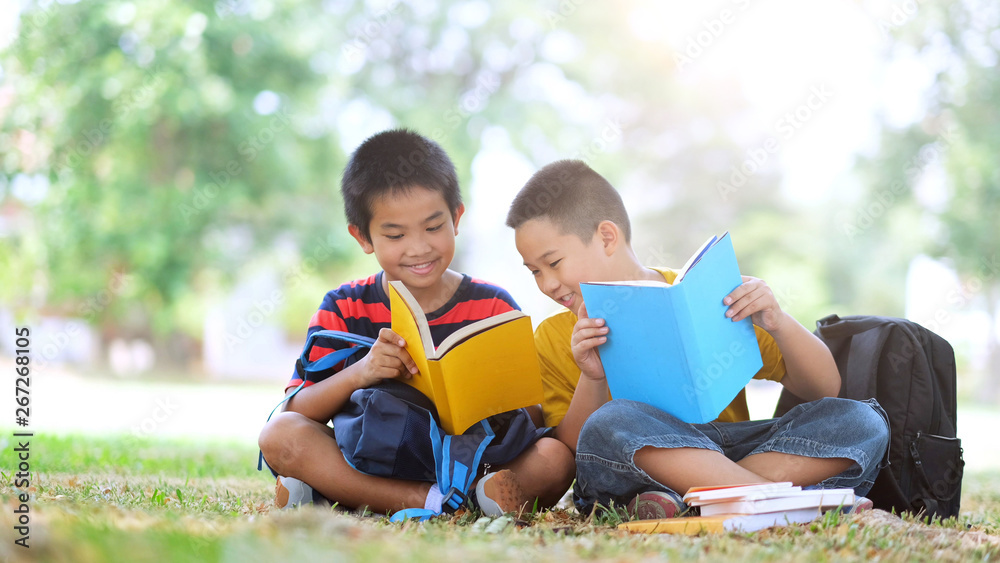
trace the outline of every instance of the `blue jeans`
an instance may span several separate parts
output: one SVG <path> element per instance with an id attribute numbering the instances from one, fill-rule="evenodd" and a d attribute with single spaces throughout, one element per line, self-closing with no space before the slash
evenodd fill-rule
<path id="1" fill-rule="evenodd" d="M 589 513 L 595 504 L 623 506 L 643 491 L 664 491 L 680 500 L 679 495 L 651 477 L 634 463 L 634 453 L 645 446 L 661 448 L 701 448 L 721 453 L 731 460 L 738 461 L 750 455 L 768 452 L 776 452 L 816 458 L 846 458 L 855 462 L 846 471 L 807 488 L 853 488 L 858 496 L 869 491 L 880 468 L 888 462 L 889 425 L 887 415 L 874 398 L 863 401 L 835 398 L 824 398 L 796 406 L 780 418 L 755 421 L 694 424 L 685 423 L 661 410 L 643 403 L 627 400 L 614 400 L 607 403 L 590 416 L 581 430 L 576 456 L 577 476 L 574 492 L 575 503 L 583 515 Z"/>

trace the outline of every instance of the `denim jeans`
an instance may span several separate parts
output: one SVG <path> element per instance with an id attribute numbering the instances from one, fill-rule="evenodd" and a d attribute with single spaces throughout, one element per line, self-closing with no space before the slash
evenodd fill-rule
<path id="1" fill-rule="evenodd" d="M 853 488 L 858 496 L 869 491 L 880 468 L 888 462 L 889 429 L 887 415 L 874 398 L 863 401 L 835 398 L 824 398 L 796 406 L 780 418 L 754 421 L 688 424 L 655 407 L 629 400 L 614 400 L 607 403 L 590 416 L 581 430 L 576 456 L 577 476 L 574 492 L 575 502 L 581 513 L 588 514 L 595 504 L 623 506 L 643 491 L 664 491 L 680 499 L 678 494 L 652 478 L 634 463 L 634 453 L 645 446 L 661 448 L 698 448 L 717 451 L 735 462 L 755 453 L 776 452 L 816 458 L 846 458 L 855 462 L 846 471 L 806 488 Z"/>

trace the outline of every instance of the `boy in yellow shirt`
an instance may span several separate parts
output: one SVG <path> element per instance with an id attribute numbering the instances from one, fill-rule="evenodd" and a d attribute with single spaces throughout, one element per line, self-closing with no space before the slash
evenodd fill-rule
<path id="1" fill-rule="evenodd" d="M 541 291 L 566 309 L 546 319 L 536 328 L 535 339 L 543 374 L 545 422 L 576 455 L 577 477 L 574 491 L 578 508 L 587 513 L 596 504 L 628 505 L 640 518 L 670 517 L 686 509 L 679 497 L 691 487 L 785 481 L 806 487 L 853 487 L 859 496 L 867 493 L 885 459 L 888 445 L 887 415 L 874 399 L 863 402 L 836 398 L 841 380 L 830 351 L 818 338 L 781 309 L 766 282 L 749 276 L 723 300 L 733 321 L 752 318 L 764 365 L 754 378 L 777 381 L 794 394 L 809 401 L 776 420 L 750 421 L 744 391 L 714 421 L 706 424 L 687 424 L 655 407 L 629 400 L 611 400 L 597 346 L 614 337 L 601 318 L 588 318 L 578 285 L 583 282 L 641 280 L 674 282 L 675 270 L 642 266 L 630 245 L 630 222 L 620 196 L 606 180 L 581 161 L 564 160 L 553 163 L 539 170 L 518 193 L 509 211 L 506 224 L 514 229 L 517 248 Z"/>

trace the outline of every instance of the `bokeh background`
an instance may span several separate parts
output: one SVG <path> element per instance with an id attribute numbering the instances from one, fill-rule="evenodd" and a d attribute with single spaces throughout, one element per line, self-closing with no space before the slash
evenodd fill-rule
<path id="1" fill-rule="evenodd" d="M 560 158 L 583 158 L 619 188 L 633 217 L 634 250 L 647 265 L 679 266 L 709 235 L 731 231 L 742 271 L 769 281 L 783 307 L 808 327 L 828 313 L 909 317 L 949 339 L 957 352 L 961 409 L 959 428 L 972 467 L 1000 466 L 1000 458 L 979 430 L 994 423 L 1000 395 L 1000 168 L 1000 4 L 983 0 L 931 1 L 592 1 L 397 0 L 296 2 L 285 0 L 80 2 L 0 0 L 0 365 L 13 376 L 14 327 L 32 328 L 32 426 L 40 431 L 205 436 L 252 441 L 289 377 L 312 314 L 328 289 L 378 269 L 346 233 L 338 181 L 347 156 L 367 136 L 390 127 L 407 126 L 439 141 L 457 165 L 468 210 L 462 221 L 454 267 L 507 287 L 536 322 L 556 308 L 537 291 L 502 220 L 514 195 L 536 168 Z M 777 388 L 754 392 L 754 415 L 768 416 Z"/>

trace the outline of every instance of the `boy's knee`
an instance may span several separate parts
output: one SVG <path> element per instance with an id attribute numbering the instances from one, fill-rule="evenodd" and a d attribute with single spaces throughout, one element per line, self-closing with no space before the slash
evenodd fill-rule
<path id="1" fill-rule="evenodd" d="M 882 408 L 875 399 L 861 400 L 856 400 L 837 398 L 825 398 L 820 400 L 823 407 L 831 409 L 828 421 L 830 433 L 852 441 L 854 446 L 859 447 L 866 451 L 870 457 L 873 464 L 878 464 L 883 458 L 888 447 L 889 439 L 889 429 L 887 416 Z"/>
<path id="2" fill-rule="evenodd" d="M 868 439 L 888 441 L 889 430 L 887 416 L 882 408 L 875 399 L 857 400 L 834 398 L 826 398 L 821 400 L 836 405 L 842 420 L 855 428 Z"/>
<path id="3" fill-rule="evenodd" d="M 589 416 L 581 429 L 581 439 L 584 432 L 593 432 L 612 431 L 618 428 L 633 425 L 641 414 L 640 410 L 641 404 L 630 400 L 613 400 L 604 404 Z"/>
<path id="4" fill-rule="evenodd" d="M 294 464 L 302 449 L 296 436 L 303 427 L 303 415 L 293 412 L 282 412 L 277 414 L 268 421 L 262 429 L 258 439 L 258 445 L 265 459 L 270 467 L 280 474 L 284 474 L 282 470 Z"/>
<path id="5" fill-rule="evenodd" d="M 885 412 L 875 399 L 869 399 L 871 400 L 859 402 L 858 408 L 864 415 L 859 414 L 859 417 L 863 417 L 865 427 L 868 433 L 868 439 L 876 443 L 881 444 L 882 450 L 887 449 L 890 437 L 888 418 Z"/>
<path id="6" fill-rule="evenodd" d="M 581 429 L 577 451 L 586 450 L 606 451 L 624 443 L 633 441 L 636 436 L 649 433 L 664 434 L 679 432 L 685 427 L 691 427 L 672 415 L 649 405 L 635 401 L 621 399 L 609 401 L 602 406 L 589 417 Z"/>
<path id="7" fill-rule="evenodd" d="M 575 458 L 572 452 L 564 443 L 559 440 L 554 438 L 545 437 L 538 440 L 536 444 L 538 450 L 545 459 L 549 460 L 548 464 L 553 473 L 553 481 L 559 483 L 565 482 L 567 488 L 569 483 L 575 476 Z"/>

